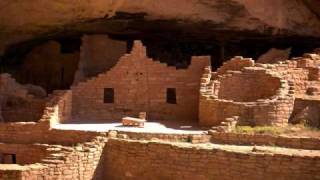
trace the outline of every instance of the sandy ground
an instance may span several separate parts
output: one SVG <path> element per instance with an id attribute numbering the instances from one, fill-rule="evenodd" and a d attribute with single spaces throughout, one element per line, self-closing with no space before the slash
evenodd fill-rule
<path id="1" fill-rule="evenodd" d="M 205 132 L 205 130 L 200 130 L 196 128 L 192 125 L 166 125 L 162 123 L 158 122 L 146 122 L 144 128 L 122 126 L 122 124 L 120 123 L 108 123 L 86 124 L 58 124 L 54 126 L 55 129 L 72 130 L 92 131 L 99 132 L 106 132 L 110 130 L 126 131 L 131 132 L 137 132 L 158 133 L 179 134 L 201 134 Z"/>

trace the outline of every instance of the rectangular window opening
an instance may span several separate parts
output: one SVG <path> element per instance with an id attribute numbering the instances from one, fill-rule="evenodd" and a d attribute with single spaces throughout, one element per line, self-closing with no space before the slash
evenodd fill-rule
<path id="1" fill-rule="evenodd" d="M 177 104 L 176 95 L 176 89 L 174 88 L 167 88 L 167 103 L 170 104 Z"/>
<path id="2" fill-rule="evenodd" d="M 104 103 L 114 103 L 114 89 L 112 88 L 105 88 L 104 91 Z"/>
<path id="3" fill-rule="evenodd" d="M 16 154 L 12 154 L 0 153 L 0 158 L 1 162 L 0 163 L 3 164 L 16 164 L 17 162 L 16 158 Z"/>

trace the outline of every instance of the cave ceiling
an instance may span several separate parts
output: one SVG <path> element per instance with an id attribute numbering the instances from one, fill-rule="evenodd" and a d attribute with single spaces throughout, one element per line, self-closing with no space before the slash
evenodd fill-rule
<path id="1" fill-rule="evenodd" d="M 161 36 L 166 36 L 171 38 L 178 37 L 189 39 L 205 40 L 214 36 L 218 39 L 223 39 L 238 36 L 248 38 L 253 37 L 287 36 L 316 37 L 320 37 L 320 2 L 316 0 L 207 0 L 53 0 L 44 1 L 42 0 L 2 0 L 0 3 L 0 52 L 4 53 L 7 48 L 11 46 L 25 41 L 47 37 L 52 37 L 71 34 L 69 35 L 88 33 L 105 33 L 113 36 L 137 38 L 141 36 L 147 36 L 151 38 L 164 38 Z"/>

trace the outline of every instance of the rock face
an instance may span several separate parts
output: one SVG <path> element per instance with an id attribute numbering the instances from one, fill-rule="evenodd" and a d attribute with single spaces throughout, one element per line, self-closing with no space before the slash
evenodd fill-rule
<path id="1" fill-rule="evenodd" d="M 291 50 L 291 48 L 289 48 L 284 50 L 273 48 L 258 58 L 257 62 L 259 63 L 270 64 L 274 64 L 280 61 L 284 61 L 289 59 Z"/>
<path id="2" fill-rule="evenodd" d="M 312 127 L 319 127 L 320 122 L 319 119 L 320 119 L 319 114 L 319 107 L 318 107 L 314 105 L 310 105 L 306 107 L 300 112 L 292 119 L 292 123 L 296 123 L 294 124 L 301 123 L 306 123 Z"/>
<path id="3" fill-rule="evenodd" d="M 267 32 L 273 34 L 291 34 L 311 36 L 319 36 L 320 32 L 320 22 L 317 8 L 313 8 L 316 2 L 315 0 L 247 0 L 141 0 L 69 0 L 47 1 L 38 0 L 28 1 L 22 1 L 2 0 L 0 3 L 0 50 L 3 52 L 5 48 L 9 45 L 41 35 L 45 35 L 51 32 L 62 30 L 66 26 L 91 20 L 104 18 L 107 21 L 118 12 L 123 12 L 132 14 L 137 13 L 144 14 L 146 20 L 179 20 L 177 23 L 184 21 L 192 22 L 204 22 L 213 26 L 218 29 L 237 31 L 253 31 L 261 33 Z"/>
<path id="4" fill-rule="evenodd" d="M 22 120 L 22 119 L 26 122 L 39 120 L 41 118 L 44 108 L 45 102 L 45 97 L 40 98 L 35 96 L 30 90 L 30 85 L 29 87 L 22 85 L 18 83 L 8 74 L 0 74 L 0 91 L 1 95 L 0 96 L 0 122 L 18 122 Z"/>

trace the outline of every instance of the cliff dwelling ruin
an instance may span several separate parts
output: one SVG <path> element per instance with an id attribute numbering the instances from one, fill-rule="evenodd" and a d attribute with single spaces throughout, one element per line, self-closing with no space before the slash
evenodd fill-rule
<path id="1" fill-rule="evenodd" d="M 320 3 L 315 0 L 221 0 L 143 0 L 41 1 L 15 1 L 3 0 L 0 5 L 0 180 L 150 180 L 279 179 L 320 179 L 320 7 Z"/>

